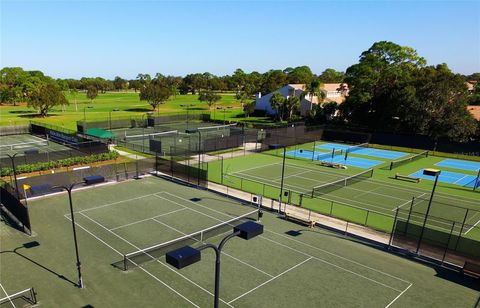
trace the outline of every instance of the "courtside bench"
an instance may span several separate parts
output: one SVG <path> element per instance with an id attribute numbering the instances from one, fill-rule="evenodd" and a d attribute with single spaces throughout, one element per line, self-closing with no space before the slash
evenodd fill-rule
<path id="1" fill-rule="evenodd" d="M 403 180 L 408 181 L 412 181 L 418 183 L 421 181 L 421 178 L 409 176 L 403 175 L 401 175 L 398 173 L 395 174 L 395 179 Z"/>
<path id="2" fill-rule="evenodd" d="M 292 212 L 286 212 L 285 215 L 285 219 L 288 220 L 296 222 L 307 226 L 311 228 L 312 228 L 316 225 L 317 221 L 309 219 L 304 218 L 299 216 Z"/>
<path id="3" fill-rule="evenodd" d="M 462 269 L 462 273 L 471 277 L 478 278 L 476 279 L 480 278 L 480 264 L 467 261 L 466 261 Z"/>
<path id="4" fill-rule="evenodd" d="M 346 166 L 342 164 L 336 163 L 327 162 L 321 161 L 319 164 L 322 166 L 334 168 L 339 169 L 346 169 Z"/>

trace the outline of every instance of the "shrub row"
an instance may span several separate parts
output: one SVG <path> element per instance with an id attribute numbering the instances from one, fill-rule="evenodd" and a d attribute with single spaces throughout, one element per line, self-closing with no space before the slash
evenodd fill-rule
<path id="1" fill-rule="evenodd" d="M 17 174 L 26 173 L 49 170 L 57 168 L 65 167 L 82 164 L 87 164 L 95 162 L 104 161 L 114 159 L 119 156 L 118 152 L 114 151 L 110 151 L 112 152 L 89 155 L 89 156 L 74 157 L 53 161 L 46 162 L 42 162 L 30 164 L 24 164 L 16 166 Z M 0 176 L 6 176 L 13 175 L 13 169 L 9 167 L 5 168 L 0 168 Z"/>

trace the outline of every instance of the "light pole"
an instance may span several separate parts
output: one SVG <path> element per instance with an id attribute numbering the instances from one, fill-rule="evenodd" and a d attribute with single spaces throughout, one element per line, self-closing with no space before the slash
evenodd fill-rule
<path id="1" fill-rule="evenodd" d="M 114 109 L 109 111 L 109 128 L 110 132 L 112 129 L 111 114 L 112 112 L 116 112 L 120 110 L 117 108 Z"/>
<path id="2" fill-rule="evenodd" d="M 86 177 L 83 182 L 62 186 L 63 185 L 55 186 L 51 187 L 50 190 L 54 190 L 59 189 L 67 191 L 69 199 L 69 203 L 73 234 L 74 242 L 76 257 L 76 265 L 78 273 L 78 280 L 77 287 L 82 288 L 84 287 L 83 282 L 81 271 L 81 264 L 79 254 L 77 238 L 76 233 L 76 228 L 73 209 L 72 195 L 72 191 L 75 186 L 81 184 L 89 185 L 94 184 L 100 183 L 105 181 L 104 177 L 100 176 L 93 176 L 89 177 Z"/>
<path id="3" fill-rule="evenodd" d="M 427 221 L 429 213 L 433 199 L 435 190 L 437 185 L 438 179 L 441 173 L 441 170 L 433 169 L 424 169 L 422 174 L 429 176 L 435 176 L 435 179 L 431 194 L 429 201 L 429 202 L 423 223 L 422 227 L 417 246 L 416 251 L 416 253 L 418 253 L 424 233 L 424 231 Z"/>
<path id="4" fill-rule="evenodd" d="M 201 251 L 207 248 L 212 248 L 215 252 L 215 280 L 214 303 L 214 308 L 219 308 L 220 270 L 221 253 L 224 246 L 227 241 L 237 236 L 243 239 L 248 240 L 257 236 L 263 233 L 263 225 L 257 223 L 252 221 L 248 221 L 233 228 L 233 232 L 222 239 L 218 247 L 212 244 L 204 244 L 198 248 L 194 248 L 187 246 L 171 251 L 166 254 L 166 262 L 178 269 L 181 269 L 197 262 L 201 260 Z"/>
<path id="5" fill-rule="evenodd" d="M 89 108 L 90 109 L 94 107 L 92 106 L 84 106 L 83 110 L 84 116 L 84 122 L 86 122 L 86 109 Z"/>
<path id="6" fill-rule="evenodd" d="M 226 109 L 230 109 L 233 107 L 230 106 L 221 108 L 223 111 L 223 116 L 224 114 L 223 121 L 223 125 L 227 124 L 226 123 Z"/>

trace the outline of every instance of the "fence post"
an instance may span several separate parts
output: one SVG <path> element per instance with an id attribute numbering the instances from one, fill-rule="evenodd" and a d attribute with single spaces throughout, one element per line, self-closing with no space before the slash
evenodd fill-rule
<path id="1" fill-rule="evenodd" d="M 453 221 L 451 231 L 450 231 L 446 247 L 445 248 L 445 249 L 442 259 L 441 263 L 443 264 L 446 257 L 446 256 L 450 242 L 454 229 L 455 225 L 455 221 Z M 457 244 L 458 242 L 459 238 L 458 240 L 457 238 Z"/>
<path id="2" fill-rule="evenodd" d="M 392 228 L 389 241 L 388 248 L 386 249 L 390 249 L 391 245 L 392 245 L 393 237 L 397 221 L 398 213 L 399 209 L 397 207 L 396 211 L 393 224 L 392 223 Z"/>
<path id="3" fill-rule="evenodd" d="M 299 194 L 299 206 L 302 207 L 303 199 L 303 194 Z"/>
<path id="4" fill-rule="evenodd" d="M 366 218 L 365 221 L 364 226 L 366 226 L 368 221 L 369 213 L 371 211 L 367 210 Z"/>
<path id="5" fill-rule="evenodd" d="M 415 201 L 415 197 L 413 195 L 412 200 L 410 206 L 410 207 L 407 219 L 405 230 L 404 234 L 407 234 L 407 232 L 410 220 L 413 207 Z"/>
<path id="6" fill-rule="evenodd" d="M 469 211 L 469 209 L 466 209 L 465 215 L 461 226 L 459 234 L 459 238 L 461 238 L 465 224 Z M 456 250 L 457 249 L 459 240 L 457 240 L 454 250 Z"/>
<path id="7" fill-rule="evenodd" d="M 221 182 L 222 186 L 224 182 L 223 176 L 224 177 L 223 169 L 224 167 L 224 160 L 223 156 L 219 156 L 221 157 Z"/>
<path id="8" fill-rule="evenodd" d="M 330 206 L 329 216 L 332 216 L 334 202 L 332 200 Z"/>

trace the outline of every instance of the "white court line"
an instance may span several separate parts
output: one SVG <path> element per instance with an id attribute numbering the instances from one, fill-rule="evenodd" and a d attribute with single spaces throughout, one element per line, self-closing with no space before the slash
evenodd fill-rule
<path id="1" fill-rule="evenodd" d="M 196 307 L 200 307 L 176 290 L 166 283 L 161 280 L 157 277 L 148 271 L 140 265 L 136 264 L 140 269 L 169 289 L 191 304 Z M 85 228 L 77 222 L 75 224 L 92 236 L 111 249 L 118 254 L 123 257 L 125 255 L 119 251 L 97 236 L 92 233 L 92 232 Z M 71 219 L 65 215 L 64 215 L 67 220 L 71 221 Z M 86 215 L 82 214 L 80 214 L 84 216 Z"/>
<path id="2" fill-rule="evenodd" d="M 159 263 L 168 269 L 172 271 L 183 278 L 208 294 L 212 296 L 214 295 L 209 291 L 196 283 L 182 274 L 162 262 L 151 256 L 152 260 L 157 262 L 158 263 Z M 112 231 L 111 231 L 100 223 L 82 213 L 80 213 L 81 215 L 90 220 L 101 227 L 102 228 L 111 233 L 117 237 L 133 247 L 138 250 L 142 250 L 141 248 L 135 245 L 121 236 Z M 221 301 L 230 306 L 228 303 L 221 299 L 218 299 Z"/>
<path id="3" fill-rule="evenodd" d="M 130 226 L 135 224 L 144 222 L 150 220 L 155 220 L 155 218 L 156 218 L 168 215 L 181 211 L 186 210 L 186 208 L 182 208 L 180 209 L 174 210 L 166 213 L 160 214 L 156 216 L 150 217 L 145 219 L 139 220 L 123 225 L 118 226 L 113 228 L 108 229 L 112 231 L 125 227 Z"/>
<path id="4" fill-rule="evenodd" d="M 464 233 L 465 235 L 475 228 L 480 222 L 480 220 L 478 220 L 475 224 Z"/>
<path id="5" fill-rule="evenodd" d="M 11 298 L 4 288 L 2 284 L 0 282 L 0 286 L 4 293 L 5 293 L 6 297 L 14 308 L 16 308 L 16 307 Z"/>
<path id="6" fill-rule="evenodd" d="M 401 281 L 407 282 L 402 279 L 375 269 L 369 267 L 355 261 L 334 254 L 312 246 L 302 242 L 294 240 L 275 232 L 267 230 L 272 233 L 273 233 L 302 244 L 316 249 L 338 257 L 372 270 Z M 194 203 L 195 202 L 174 195 L 167 192 L 160 192 L 159 194 L 165 193 L 185 201 L 208 209 L 212 211 L 217 212 L 225 216 L 231 217 L 231 215 L 212 209 L 206 207 L 202 205 Z M 195 283 L 189 279 L 180 274 L 176 271 L 170 268 L 158 260 L 155 260 L 159 263 L 163 265 L 176 273 L 181 276 L 188 281 L 192 283 L 208 293 L 211 294 L 211 293 Z M 136 246 L 125 239 L 114 232 L 110 231 L 110 232 L 130 245 L 134 247 Z M 83 229 L 99 240 L 106 245 L 116 251 L 115 249 L 103 241 L 81 226 L 79 226 Z M 105 227 L 89 217 L 82 213 L 81 215 L 91 220 L 103 228 L 106 229 Z M 154 278 L 158 280 L 157 278 L 147 271 L 142 267 L 140 268 L 146 272 Z M 204 213 L 199 212 L 202 214 L 210 217 L 217 220 L 221 221 L 221 220 Z M 371 280 L 375 282 L 384 285 L 379 282 L 363 276 L 365 278 Z M 304 254 L 306 254 L 302 252 L 290 247 L 293 250 Z M 169 288 L 171 289 L 183 297 L 183 296 L 174 290 L 170 286 Z M 362 276 L 363 275 L 353 272 L 351 273 Z M 394 289 L 392 287 L 385 285 L 386 287 Z M 187 300 L 191 303 L 196 306 L 196 305 L 184 297 Z M 289 247 L 284 245 L 276 242 L 282 246 Z M 174 201 L 167 199 L 169 201 L 176 203 Z M 315 257 L 311 257 L 315 259 L 320 259 Z M 341 268 L 347 271 L 351 271 L 343 268 Z M 329 263 L 324 260 L 320 261 Z M 124 255 L 117 251 L 120 255 Z M 227 305 L 231 306 L 228 302 Z M 276 241 L 270 240 L 274 242 Z M 335 266 L 337 265 L 331 264 Z"/>
<path id="7" fill-rule="evenodd" d="M 393 303 L 405 293 L 413 284 L 412 283 L 404 290 L 393 300 L 384 308 L 386 308 L 390 307 Z"/>
<path id="8" fill-rule="evenodd" d="M 239 299 L 245 296 L 259 288 L 268 283 L 274 280 L 292 270 L 308 261 L 312 259 L 311 257 L 301 262 L 290 268 L 266 281 L 252 289 L 244 293 L 239 296 L 228 302 L 228 304 L 230 304 Z"/>
<path id="9" fill-rule="evenodd" d="M 222 251 L 222 254 L 227 256 L 234 260 L 238 261 L 238 262 L 250 267 L 255 270 L 260 272 L 265 275 L 271 277 L 273 277 L 274 276 L 254 266 L 235 257 L 229 254 Z M 189 235 L 171 226 L 156 219 L 152 219 L 154 220 L 158 223 L 159 223 L 165 226 L 166 227 L 171 229 L 183 235 Z M 205 244 L 206 243 L 202 241 L 202 243 L 203 243 Z"/>
<path id="10" fill-rule="evenodd" d="M 276 244 L 289 249 L 296 252 L 309 257 L 318 261 L 329 265 L 349 273 L 359 277 L 370 281 L 374 283 L 393 290 L 397 292 L 401 292 L 401 290 L 399 290 L 386 284 L 380 282 L 374 279 L 370 278 L 358 273 L 348 269 L 332 263 L 325 260 L 321 258 L 313 256 L 307 253 L 303 252 L 291 247 L 270 239 L 263 236 L 260 237 L 262 238 L 272 242 L 277 243 Z"/>
<path id="11" fill-rule="evenodd" d="M 310 247 L 317 249 L 317 250 L 325 252 L 329 254 L 353 263 L 364 267 L 382 274 L 407 283 L 411 283 L 402 279 L 375 269 L 362 264 L 352 260 L 334 254 L 327 251 L 298 241 L 298 242 Z M 288 248 L 296 252 L 304 255 L 310 257 L 317 259 L 322 262 L 329 263 L 329 262 L 324 260 L 320 258 L 314 257 L 306 253 L 286 245 L 280 243 L 274 240 L 267 238 L 261 235 L 260 237 L 275 243 L 278 245 Z M 346 269 L 332 263 L 331 265 L 342 269 L 351 273 L 372 281 L 379 284 L 383 285 L 388 288 L 393 289 L 396 291 L 401 292 L 401 291 L 391 287 L 392 286 L 385 285 L 380 282 L 376 281 L 372 279 Z M 264 231 L 265 230 L 278 235 L 283 236 L 282 234 L 268 230 L 265 227 Z M 183 200 L 183 198 L 173 195 L 168 192 L 163 192 L 161 193 L 169 194 L 178 198 Z M 212 209 L 209 209 L 227 216 L 230 216 L 226 214 Z M 215 219 L 222 221 L 217 218 L 212 217 L 209 215 L 204 213 L 202 214 Z M 193 203 L 199 205 L 193 202 L 187 199 L 184 199 L 185 201 Z M 291 239 L 285 236 L 283 237 Z"/>
<path id="12" fill-rule="evenodd" d="M 473 178 L 473 175 L 466 175 L 462 177 L 454 182 L 452 183 L 455 184 L 460 181 L 468 177 L 472 176 Z"/>
<path id="13" fill-rule="evenodd" d="M 239 171 L 231 172 L 230 174 L 236 175 L 235 174 L 250 170 L 260 169 L 261 168 L 274 165 L 282 165 L 279 163 L 271 163 L 273 164 L 269 164 L 257 166 L 245 169 Z"/>
<path id="14" fill-rule="evenodd" d="M 86 212 L 91 210 L 95 210 L 101 208 L 118 204 L 122 203 L 136 200 L 144 198 L 155 195 L 153 194 L 149 194 L 145 195 L 129 199 L 126 199 L 124 200 L 111 203 L 98 206 L 97 207 L 89 208 L 79 211 L 73 213 L 81 213 Z"/>

